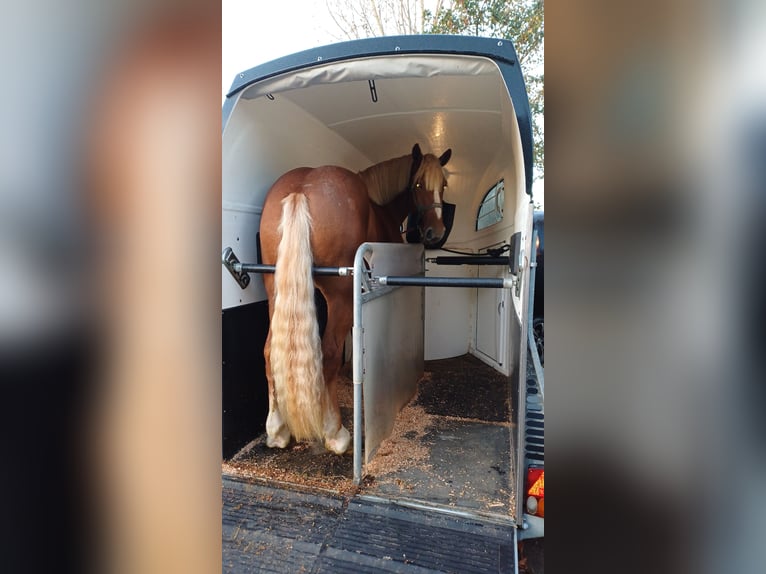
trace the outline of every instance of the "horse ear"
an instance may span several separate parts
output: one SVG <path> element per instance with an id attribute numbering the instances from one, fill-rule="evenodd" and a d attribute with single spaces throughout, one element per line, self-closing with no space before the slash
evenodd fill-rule
<path id="1" fill-rule="evenodd" d="M 419 165 L 422 159 L 423 155 L 420 147 L 418 143 L 416 143 L 413 148 L 412 151 L 413 162 L 415 165 Z"/>
<path id="2" fill-rule="evenodd" d="M 452 149 L 451 151 L 451 148 L 447 150 L 440 156 L 439 161 L 441 165 L 441 166 L 445 166 L 451 157 Z"/>

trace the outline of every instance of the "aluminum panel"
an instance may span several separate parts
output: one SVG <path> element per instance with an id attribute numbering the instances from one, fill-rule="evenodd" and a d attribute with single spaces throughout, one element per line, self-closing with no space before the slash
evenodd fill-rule
<path id="1" fill-rule="evenodd" d="M 368 243 L 372 251 L 368 259 L 371 270 L 374 276 L 384 276 L 391 275 L 404 276 L 422 274 L 424 270 L 423 254 L 424 250 L 422 245 L 416 244 L 374 243 Z"/>
<path id="2" fill-rule="evenodd" d="M 511 376 L 515 379 L 512 386 L 518 389 L 518 396 L 510 398 L 517 406 L 517 423 L 514 436 L 514 444 L 516 448 L 516 488 L 518 493 L 524 493 L 526 472 L 525 463 L 524 433 L 526 428 L 526 386 L 528 331 L 527 325 L 530 320 L 529 315 L 529 291 L 530 273 L 533 269 L 530 266 L 532 246 L 533 218 L 532 204 L 528 204 L 524 218 L 524 226 L 522 231 L 523 251 L 519 307 L 511 316 L 511 332 L 516 335 L 510 338 L 509 342 L 511 353 L 519 357 Z M 523 526 L 524 496 L 520 496 L 516 509 L 515 519 L 518 526 Z M 511 297 L 514 307 L 517 305 L 516 301 Z"/>
<path id="3" fill-rule="evenodd" d="M 424 297 L 424 287 L 403 287 L 394 290 L 384 296 L 372 299 L 363 305 L 364 345 L 364 377 L 363 390 L 364 412 L 365 464 L 371 460 L 380 444 L 392 431 L 397 414 L 413 397 L 417 390 L 417 383 L 423 373 L 424 349 L 423 309 Z"/>
<path id="4" fill-rule="evenodd" d="M 370 461 L 380 444 L 391 432 L 398 412 L 414 395 L 423 370 L 424 340 L 424 287 L 386 287 L 362 280 L 366 260 L 373 276 L 390 273 L 405 276 L 422 274 L 424 270 L 424 246 L 383 243 L 365 243 L 358 249 L 355 259 L 354 323 L 354 481 L 360 483 L 362 462 L 361 426 L 364 426 L 364 461 Z"/>

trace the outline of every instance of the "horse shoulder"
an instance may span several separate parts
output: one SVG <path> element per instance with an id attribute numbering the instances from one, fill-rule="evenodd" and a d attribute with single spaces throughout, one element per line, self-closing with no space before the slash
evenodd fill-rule
<path id="1" fill-rule="evenodd" d="M 399 222 L 394 221 L 384 206 L 379 206 L 373 202 L 370 202 L 370 211 L 368 227 L 368 241 L 379 242 L 393 242 L 395 243 L 403 241 L 400 233 Z"/>

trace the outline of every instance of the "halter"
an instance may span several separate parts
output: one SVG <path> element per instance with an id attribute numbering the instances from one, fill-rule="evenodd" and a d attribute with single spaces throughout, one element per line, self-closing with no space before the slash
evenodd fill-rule
<path id="1" fill-rule="evenodd" d="M 420 186 L 420 183 L 416 183 L 410 186 L 410 192 L 413 198 L 413 202 L 415 205 L 415 210 L 409 213 L 407 220 L 407 227 L 400 226 L 400 234 L 407 234 L 407 242 L 419 242 L 422 238 L 422 233 L 420 227 L 423 214 L 428 211 L 437 208 L 445 208 L 445 203 L 433 203 L 429 205 L 422 206 L 418 204 L 415 197 L 416 191 Z M 418 238 L 416 241 L 412 234 L 413 230 L 418 232 Z M 444 210 L 441 217 L 444 222 Z"/>
<path id="2" fill-rule="evenodd" d="M 429 205 L 425 206 L 418 205 L 414 198 L 416 191 L 416 189 L 420 187 L 420 183 L 417 183 L 412 186 L 411 191 L 413 198 L 413 202 L 415 205 L 418 215 L 420 215 L 425 212 L 437 208 L 443 208 L 443 203 L 439 202 L 440 203 L 433 203 Z"/>

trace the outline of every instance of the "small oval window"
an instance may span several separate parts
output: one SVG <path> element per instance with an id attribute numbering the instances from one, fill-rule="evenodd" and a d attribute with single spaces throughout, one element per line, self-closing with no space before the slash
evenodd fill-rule
<path id="1" fill-rule="evenodd" d="M 477 216 L 476 225 L 476 230 L 478 231 L 488 227 L 502 220 L 503 216 L 504 196 L 504 180 L 500 180 L 487 192 L 481 202 Z"/>

